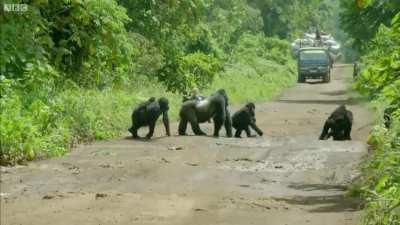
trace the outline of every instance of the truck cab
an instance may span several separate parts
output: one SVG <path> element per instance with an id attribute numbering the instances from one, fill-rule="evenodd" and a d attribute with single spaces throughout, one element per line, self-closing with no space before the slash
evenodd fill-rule
<path id="1" fill-rule="evenodd" d="M 320 78 L 326 83 L 330 82 L 330 70 L 332 66 L 332 61 L 330 57 L 329 53 L 327 49 L 322 47 L 310 47 L 306 48 L 301 48 L 298 53 L 297 61 L 298 63 L 298 83 L 304 83 L 307 78 L 318 79 Z"/>

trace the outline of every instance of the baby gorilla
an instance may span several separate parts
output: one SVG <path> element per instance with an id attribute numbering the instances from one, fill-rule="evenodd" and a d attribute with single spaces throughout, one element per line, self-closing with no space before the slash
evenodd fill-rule
<path id="1" fill-rule="evenodd" d="M 258 135 L 262 136 L 263 132 L 256 126 L 255 121 L 256 123 L 255 114 L 255 107 L 254 103 L 248 103 L 242 108 L 233 115 L 232 120 L 232 125 L 236 130 L 235 137 L 240 138 L 243 130 L 245 131 L 248 137 L 251 137 L 251 132 L 249 127 L 250 127 L 256 131 Z"/>
<path id="2" fill-rule="evenodd" d="M 194 88 L 191 92 L 191 95 L 187 96 L 183 96 L 183 101 L 182 101 L 183 103 L 191 100 L 201 101 L 206 99 L 206 97 L 201 95 L 199 90 L 198 88 Z"/>
<path id="3" fill-rule="evenodd" d="M 352 112 L 346 109 L 345 105 L 341 105 L 332 113 L 326 121 L 323 128 L 322 132 L 319 138 L 320 140 L 324 140 L 328 139 L 332 136 L 334 141 L 335 140 L 351 140 L 351 136 L 350 135 L 352 127 L 353 120 L 353 116 Z"/>
<path id="4" fill-rule="evenodd" d="M 145 138 L 149 139 L 153 136 L 154 130 L 158 117 L 163 113 L 163 122 L 166 130 L 166 134 L 170 137 L 169 121 L 168 116 L 169 104 L 167 99 L 163 97 L 157 100 L 152 96 L 150 99 L 142 103 L 133 111 L 132 116 L 132 126 L 129 130 L 133 137 L 134 138 L 139 138 L 137 132 L 139 128 L 145 126 L 149 126 L 149 131 Z"/>

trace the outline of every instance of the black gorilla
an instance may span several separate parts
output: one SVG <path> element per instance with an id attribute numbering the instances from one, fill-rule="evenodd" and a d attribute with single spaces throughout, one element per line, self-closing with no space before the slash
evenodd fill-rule
<path id="1" fill-rule="evenodd" d="M 254 103 L 248 103 L 242 108 L 233 115 L 232 120 L 232 124 L 233 126 L 236 130 L 235 137 L 236 137 L 240 138 L 243 130 L 247 133 L 247 137 L 251 137 L 251 134 L 250 127 L 257 132 L 258 135 L 262 136 L 263 132 L 259 129 L 255 123 L 256 122 L 255 115 L 255 107 Z"/>
<path id="2" fill-rule="evenodd" d="M 149 131 L 145 138 L 150 139 L 153 135 L 156 122 L 159 116 L 163 113 L 163 122 L 166 130 L 166 134 L 170 137 L 169 121 L 168 116 L 169 104 L 167 99 L 163 97 L 157 100 L 152 96 L 150 99 L 142 103 L 133 111 L 132 116 L 132 127 L 128 130 L 134 138 L 139 138 L 137 131 L 140 127 L 149 126 Z"/>
<path id="3" fill-rule="evenodd" d="M 219 136 L 219 131 L 224 123 L 226 131 L 228 137 L 232 137 L 232 125 L 231 121 L 230 114 L 227 108 L 228 106 L 228 98 L 226 94 L 225 90 L 221 89 L 209 97 L 201 101 L 195 100 L 189 100 L 183 103 L 180 112 L 179 135 L 186 135 L 187 123 L 189 122 L 195 135 L 206 135 L 200 128 L 199 123 L 203 123 L 207 121 L 212 117 L 214 121 L 214 136 L 217 137 Z"/>
<path id="4" fill-rule="evenodd" d="M 393 114 L 397 111 L 395 110 L 400 108 L 400 99 L 396 99 L 390 102 L 390 103 L 385 109 L 383 113 L 384 124 L 386 128 L 390 128 L 393 121 Z"/>
<path id="5" fill-rule="evenodd" d="M 351 111 L 347 110 L 345 106 L 341 105 L 332 113 L 326 121 L 321 134 L 319 138 L 320 140 L 324 140 L 328 139 L 332 136 L 334 141 L 335 140 L 351 140 L 351 135 L 350 137 L 352 127 L 353 119 L 353 115 Z"/>
<path id="6" fill-rule="evenodd" d="M 394 110 L 390 108 L 386 108 L 384 111 L 383 120 L 384 118 L 384 124 L 386 128 L 389 128 L 391 125 L 392 121 L 391 114 L 393 110 L 394 112 Z"/>

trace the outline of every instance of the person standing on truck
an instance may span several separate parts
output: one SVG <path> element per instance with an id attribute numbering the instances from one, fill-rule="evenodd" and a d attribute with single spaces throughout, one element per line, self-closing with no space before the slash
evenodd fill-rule
<path id="1" fill-rule="evenodd" d="M 321 34 L 319 30 L 320 29 L 317 29 L 315 35 L 316 33 L 315 38 L 314 48 L 315 47 L 321 47 L 323 43 L 322 44 L 322 39 Z"/>

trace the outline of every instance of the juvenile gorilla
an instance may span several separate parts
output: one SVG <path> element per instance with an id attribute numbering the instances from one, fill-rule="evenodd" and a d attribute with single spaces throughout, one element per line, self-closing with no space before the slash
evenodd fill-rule
<path id="1" fill-rule="evenodd" d="M 149 139 L 153 136 L 154 130 L 158 117 L 163 113 L 163 122 L 166 130 L 166 134 L 170 137 L 169 121 L 168 116 L 169 104 L 167 99 L 163 97 L 157 100 L 152 96 L 150 99 L 142 103 L 133 111 L 132 116 L 132 126 L 129 130 L 133 137 L 134 138 L 139 138 L 137 132 L 139 128 L 145 126 L 149 126 L 149 131 L 145 138 Z"/>
<path id="2" fill-rule="evenodd" d="M 255 107 L 254 103 L 248 103 L 242 108 L 233 115 L 232 120 L 233 127 L 236 129 L 235 137 L 240 138 L 243 130 L 246 132 L 247 137 L 251 137 L 251 135 L 250 126 L 258 135 L 262 136 L 263 132 L 259 129 L 255 123 L 256 122 L 255 115 Z"/>
<path id="3" fill-rule="evenodd" d="M 200 128 L 199 123 L 207 122 L 212 117 L 214 121 L 214 136 L 217 137 L 219 136 L 219 132 L 223 124 L 224 124 L 226 131 L 228 137 L 232 137 L 232 126 L 230 114 L 227 108 L 228 106 L 228 98 L 226 94 L 225 90 L 221 89 L 209 97 L 201 101 L 195 100 L 189 100 L 183 103 L 180 112 L 180 120 L 179 127 L 178 131 L 179 135 L 186 135 L 187 123 L 190 123 L 193 131 L 195 135 L 206 135 Z"/>
<path id="4" fill-rule="evenodd" d="M 351 111 L 347 110 L 345 106 L 341 105 L 332 113 L 326 121 L 321 134 L 319 138 L 320 140 L 324 140 L 328 139 L 332 136 L 334 141 L 335 140 L 351 140 L 351 135 L 350 137 L 352 127 L 353 119 L 353 115 Z"/>
<path id="5" fill-rule="evenodd" d="M 191 95 L 187 96 L 183 96 L 183 101 L 181 102 L 185 102 L 190 100 L 194 100 L 201 101 L 206 99 L 207 98 L 201 95 L 200 96 L 200 92 L 199 89 L 195 88 L 191 91 Z"/>

